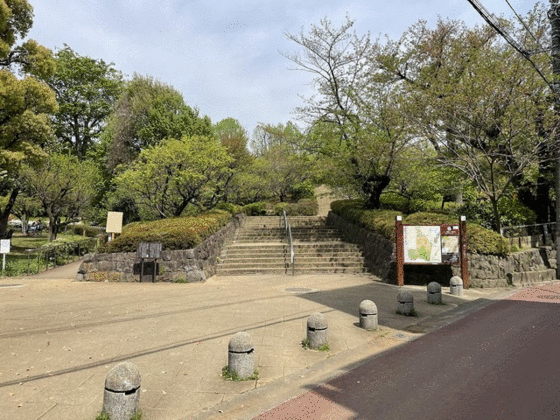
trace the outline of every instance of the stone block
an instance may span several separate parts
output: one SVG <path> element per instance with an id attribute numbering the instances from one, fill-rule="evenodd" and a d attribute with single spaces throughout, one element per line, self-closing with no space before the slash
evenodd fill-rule
<path id="1" fill-rule="evenodd" d="M 325 316 L 321 313 L 316 312 L 310 315 L 307 321 L 307 339 L 309 343 L 310 348 L 317 349 L 327 344 L 328 344 L 328 323 Z"/>
<path id="2" fill-rule="evenodd" d="M 245 379 L 253 376 L 255 369 L 254 346 L 251 336 L 245 332 L 239 332 L 232 337 L 228 345 L 228 367 L 229 371 L 235 374 L 241 379 Z"/>

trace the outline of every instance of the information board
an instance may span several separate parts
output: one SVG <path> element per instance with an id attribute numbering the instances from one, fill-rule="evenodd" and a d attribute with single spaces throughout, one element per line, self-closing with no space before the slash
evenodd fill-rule
<path id="1" fill-rule="evenodd" d="M 466 239 L 466 218 L 461 216 L 459 223 L 453 224 L 429 225 L 403 225 L 401 216 L 396 216 L 395 227 L 397 278 L 397 285 L 404 285 L 404 264 L 415 264 L 438 265 L 442 264 L 451 265 L 457 264 L 461 266 L 461 276 L 463 280 L 464 287 L 468 289 L 468 263 Z"/>
<path id="2" fill-rule="evenodd" d="M 403 230 L 404 263 L 421 263 L 438 264 L 442 262 L 441 241 L 441 231 L 439 226 L 410 226 L 404 225 Z"/>
<path id="3" fill-rule="evenodd" d="M 10 239 L 4 239 L 0 240 L 0 254 L 8 254 L 10 251 Z"/>

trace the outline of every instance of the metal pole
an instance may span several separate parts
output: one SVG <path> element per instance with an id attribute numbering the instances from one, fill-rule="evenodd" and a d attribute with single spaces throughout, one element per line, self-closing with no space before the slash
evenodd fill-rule
<path id="1" fill-rule="evenodd" d="M 467 227 L 466 224 L 466 219 L 465 215 L 460 217 L 459 228 L 460 226 L 459 235 L 460 256 L 461 266 L 461 276 L 463 281 L 463 285 L 465 289 L 469 289 L 469 281 L 468 260 L 468 256 L 466 234 Z"/>
<path id="2" fill-rule="evenodd" d="M 397 283 L 398 286 L 404 286 L 404 252 L 403 235 L 403 231 L 402 216 L 396 216 L 395 225 L 395 247 L 396 261 Z"/>
<path id="3" fill-rule="evenodd" d="M 555 240 L 556 244 L 556 278 L 560 279 L 560 185 L 560 152 L 559 148 L 560 130 L 559 120 L 560 114 L 560 85 L 559 81 L 560 77 L 560 6 L 557 0 L 550 0 L 551 7 L 548 12 L 548 16 L 551 26 L 551 38 L 553 74 L 553 81 L 552 85 L 554 90 L 555 99 L 554 104 L 554 115 L 555 117 L 553 135 L 555 140 L 555 148 L 554 152 L 555 158 L 555 177 L 556 203 L 556 221 L 555 230 L 556 236 Z"/>

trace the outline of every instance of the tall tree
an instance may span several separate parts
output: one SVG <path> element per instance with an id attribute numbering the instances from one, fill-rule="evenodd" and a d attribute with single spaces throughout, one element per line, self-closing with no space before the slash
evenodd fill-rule
<path id="1" fill-rule="evenodd" d="M 56 136 L 62 144 L 62 150 L 67 149 L 83 160 L 93 142 L 98 139 L 108 117 L 120 93 L 123 83 L 122 74 L 104 61 L 78 55 L 68 45 L 55 53 L 56 65 L 56 73 L 44 80 L 56 93 L 59 108 L 53 119 Z"/>
<path id="2" fill-rule="evenodd" d="M 360 37 L 350 31 L 354 23 L 348 18 L 338 29 L 327 19 L 322 19 L 319 25 L 312 25 L 309 33 L 286 34 L 288 38 L 298 44 L 303 50 L 303 54 L 284 54 L 297 65 L 297 69 L 313 74 L 317 95 L 307 99 L 307 105 L 297 110 L 301 118 L 311 125 L 310 135 L 305 138 L 302 147 L 323 157 L 326 165 L 336 170 L 338 175 L 327 179 L 333 186 L 352 185 L 367 196 L 366 207 L 378 208 L 380 204 L 379 197 L 390 181 L 392 169 L 400 152 L 411 138 L 407 130 L 407 126 L 400 113 L 396 112 L 399 106 L 399 96 L 393 94 L 392 86 L 384 80 L 374 77 L 376 72 L 372 58 L 375 51 L 368 34 Z"/>
<path id="3" fill-rule="evenodd" d="M 7 229 L 7 222 L 20 190 L 18 172 L 23 164 L 36 161 L 46 156 L 42 147 L 53 138 L 48 116 L 58 109 L 54 93 L 35 77 L 47 77 L 55 71 L 55 63 L 49 50 L 39 45 L 36 41 L 30 40 L 17 44 L 25 37 L 32 26 L 33 10 L 30 4 L 25 0 L 1 0 L 0 5 L 0 194 L 9 196 L 7 202 L 0 211 L 0 235 L 4 235 Z"/>
<path id="4" fill-rule="evenodd" d="M 275 125 L 260 125 L 259 131 L 266 133 L 267 143 L 265 148 L 258 150 L 258 155 L 253 162 L 249 171 L 258 177 L 260 186 L 265 190 L 267 195 L 275 198 L 282 202 L 288 201 L 297 189 L 302 187 L 306 181 L 310 182 L 314 181 L 317 175 L 315 168 L 315 160 L 310 153 L 299 149 L 298 146 L 303 136 L 294 124 L 290 123 L 285 125 L 281 124 Z"/>
<path id="5" fill-rule="evenodd" d="M 493 228 L 498 231 L 502 228 L 498 202 L 509 193 L 514 182 L 524 176 L 525 171 L 538 163 L 544 146 L 549 150 L 554 146 L 549 137 L 539 137 L 538 121 L 546 126 L 546 116 L 538 103 L 545 103 L 542 80 L 513 49 L 505 45 L 493 31 L 485 27 L 468 28 L 461 22 L 440 20 L 434 29 L 429 29 L 423 21 L 414 26 L 397 42 L 389 42 L 378 59 L 386 76 L 405 86 L 407 91 L 407 114 L 418 135 L 431 141 L 441 164 L 456 169 L 474 182 L 493 207 Z"/>
<path id="6" fill-rule="evenodd" d="M 55 240 L 61 227 L 79 220 L 95 195 L 101 181 L 100 174 L 95 164 L 90 161 L 79 161 L 77 157 L 53 153 L 41 165 L 28 166 L 22 169 L 20 173 L 25 191 L 31 196 L 39 200 L 44 211 L 49 218 L 50 241 Z"/>
<path id="7" fill-rule="evenodd" d="M 164 140 L 158 144 L 144 149 L 128 169 L 115 178 L 117 191 L 121 191 L 123 196 L 128 196 L 134 199 L 146 218 L 164 218 L 180 216 L 188 205 L 192 204 L 202 208 L 210 208 L 216 205 L 220 199 L 223 192 L 224 184 L 232 170 L 228 166 L 232 160 L 224 146 L 214 137 L 194 136 L 190 137 L 184 136 L 179 140 L 171 138 Z"/>
<path id="8" fill-rule="evenodd" d="M 235 197 L 234 201 L 238 201 L 241 185 L 240 175 L 248 168 L 253 158 L 247 148 L 248 137 L 246 131 L 236 119 L 231 118 L 227 118 L 218 122 L 214 128 L 216 135 L 221 143 L 226 149 L 232 159 L 229 165 L 231 170 L 227 178 L 224 183 L 223 194 L 223 199 L 226 203 Z"/>
<path id="9" fill-rule="evenodd" d="M 172 87 L 156 80 L 151 77 L 145 77 L 136 74 L 127 84 L 110 117 L 108 125 L 103 135 L 106 149 L 107 165 L 112 170 L 119 164 L 129 164 L 138 156 L 140 152 L 148 147 L 157 145 L 162 140 L 168 138 L 180 138 L 184 136 L 213 136 L 213 128 L 209 118 L 199 116 L 199 111 L 188 106 L 179 92 Z"/>

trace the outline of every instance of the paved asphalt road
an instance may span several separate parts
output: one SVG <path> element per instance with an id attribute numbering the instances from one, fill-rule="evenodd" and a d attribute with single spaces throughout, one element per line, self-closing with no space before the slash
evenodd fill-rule
<path id="1" fill-rule="evenodd" d="M 560 283 L 527 288 L 503 300 L 496 301 L 458 321 L 372 359 L 351 371 L 278 406 L 260 415 L 255 419 L 338 419 L 413 420 L 516 419 L 560 419 Z"/>

